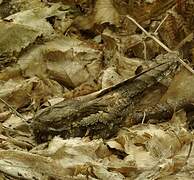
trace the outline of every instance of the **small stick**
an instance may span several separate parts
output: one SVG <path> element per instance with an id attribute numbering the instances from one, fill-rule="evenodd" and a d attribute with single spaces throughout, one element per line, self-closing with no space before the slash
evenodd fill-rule
<path id="1" fill-rule="evenodd" d="M 144 50 L 143 48 L 144 59 L 147 61 L 147 49 L 145 41 L 143 41 Z"/>
<path id="2" fill-rule="evenodd" d="M 162 25 L 166 20 L 169 16 L 172 11 L 174 10 L 175 6 L 173 6 L 171 10 L 168 10 L 166 15 L 162 21 L 160 23 L 156 29 L 153 34 L 156 35 L 157 35 L 158 30 L 159 30 Z"/>
<path id="3" fill-rule="evenodd" d="M 157 35 L 157 33 L 160 28 L 165 21 L 169 16 L 169 12 L 160 23 L 156 29 L 153 34 L 156 35 Z"/>
<path id="4" fill-rule="evenodd" d="M 134 19 L 128 15 L 126 17 L 130 20 L 138 27 L 149 37 L 155 41 L 157 43 L 169 53 L 174 53 L 175 55 L 175 52 L 170 49 L 163 43 L 154 36 L 152 35 L 148 32 Z M 193 74 L 194 74 L 194 70 L 187 64 L 177 55 L 178 60 L 177 58 L 177 60 L 189 71 Z"/>
<path id="5" fill-rule="evenodd" d="M 1 98 L 0 97 L 0 101 L 6 105 L 12 112 L 22 119 L 25 120 L 24 122 L 28 121 L 27 120 L 25 117 L 18 112 L 16 111 L 18 110 L 16 110 L 9 104 L 4 100 Z"/>
<path id="6" fill-rule="evenodd" d="M 191 154 L 193 146 L 193 142 L 194 141 L 190 142 L 188 155 L 187 156 L 185 160 L 185 162 L 186 164 Z"/>
<path id="7" fill-rule="evenodd" d="M 146 118 L 146 114 L 144 110 L 144 113 L 143 118 L 141 123 L 144 124 L 145 118 Z"/>

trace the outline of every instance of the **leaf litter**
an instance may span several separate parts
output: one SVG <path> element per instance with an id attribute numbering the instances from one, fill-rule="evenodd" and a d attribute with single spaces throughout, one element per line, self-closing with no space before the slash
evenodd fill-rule
<path id="1" fill-rule="evenodd" d="M 0 179 L 70 179 L 112 179 L 116 180 L 129 179 L 141 180 L 146 179 L 194 179 L 193 161 L 194 151 L 190 148 L 193 141 L 193 85 L 194 77 L 192 68 L 193 62 L 193 40 L 192 36 L 193 30 L 193 0 L 181 1 L 163 0 L 143 1 L 79 0 L 75 1 L 63 0 L 38 1 L 16 0 L 9 1 L 3 0 L 0 4 L 0 35 L 0 85 Z M 58 134 L 54 136 L 50 136 L 49 140 L 40 144 L 36 142 L 31 124 L 38 111 L 48 107 L 52 112 L 52 107 L 60 102 L 77 99 L 94 99 L 100 94 L 109 90 L 128 79 L 132 78 L 150 68 L 157 58 L 163 62 L 164 56 L 169 60 L 176 59 L 183 64 L 173 76 L 165 78 L 154 87 L 144 92 L 144 96 L 140 98 L 139 106 L 132 113 L 140 112 L 141 116 L 140 122 L 130 124 L 133 120 L 133 116 L 129 115 L 125 127 L 121 127 L 117 133 L 109 139 L 95 138 L 89 138 L 87 131 L 84 137 L 73 137 L 65 139 Z M 173 114 L 164 119 L 166 110 L 148 120 L 149 114 L 162 107 L 157 105 L 167 103 L 171 106 L 171 110 L 166 111 Z"/>

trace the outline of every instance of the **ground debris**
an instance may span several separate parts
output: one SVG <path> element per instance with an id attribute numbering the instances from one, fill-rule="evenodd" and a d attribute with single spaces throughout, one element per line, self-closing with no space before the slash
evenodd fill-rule
<path id="1" fill-rule="evenodd" d="M 0 180 L 22 179 L 33 180 L 53 179 L 66 180 L 86 180 L 109 179 L 116 180 L 133 179 L 137 180 L 174 179 L 194 179 L 194 151 L 192 150 L 194 121 L 194 77 L 193 73 L 194 43 L 193 38 L 194 0 L 188 0 L 73 0 L 0 0 L 0 142 Z"/>
<path id="2" fill-rule="evenodd" d="M 44 141 L 50 136 L 56 135 L 60 135 L 65 138 L 79 136 L 84 136 L 86 135 L 99 137 L 106 138 L 113 136 L 119 129 L 122 125 L 126 118 L 126 116 L 132 112 L 135 106 L 136 102 L 138 102 L 143 92 L 158 83 L 163 79 L 175 72 L 178 66 L 178 61 L 177 63 L 175 58 L 173 62 L 172 58 L 171 60 L 158 65 L 156 67 L 149 70 L 148 71 L 136 76 L 133 78 L 120 83 L 112 87 L 106 89 L 99 94 L 97 96 L 95 99 L 87 101 L 73 100 L 68 100 L 42 110 L 34 117 L 33 124 L 33 129 L 36 137 L 39 142 Z"/>

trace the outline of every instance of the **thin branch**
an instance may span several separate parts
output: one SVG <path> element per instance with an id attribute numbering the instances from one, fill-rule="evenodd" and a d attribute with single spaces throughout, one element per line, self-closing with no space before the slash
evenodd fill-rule
<path id="1" fill-rule="evenodd" d="M 163 24 L 169 16 L 169 12 L 160 23 L 156 29 L 153 34 L 156 35 L 158 31 Z"/>
<path id="2" fill-rule="evenodd" d="M 1 98 L 0 97 L 0 101 L 6 105 L 12 112 L 22 119 L 26 121 L 23 122 L 26 122 L 28 120 L 16 110 L 9 104 L 4 100 Z"/>
<path id="3" fill-rule="evenodd" d="M 144 59 L 145 60 L 147 61 L 147 47 L 145 41 L 142 42 L 144 47 L 143 51 Z"/>
<path id="4" fill-rule="evenodd" d="M 156 42 L 168 52 L 173 53 L 173 51 L 171 50 L 164 44 L 160 41 L 154 36 L 152 35 L 143 28 L 136 20 L 131 17 L 127 15 L 126 17 L 130 20 L 138 27 L 149 37 L 151 38 Z"/>
<path id="5" fill-rule="evenodd" d="M 173 51 L 170 49 L 163 43 L 154 36 L 152 35 L 148 32 L 134 19 L 128 15 L 126 17 L 130 20 L 138 27 L 149 37 L 155 41 L 157 43 L 169 53 L 171 53 L 176 54 L 175 51 Z M 189 71 L 193 74 L 194 74 L 194 70 L 187 64 L 177 55 L 178 60 L 177 58 L 177 60 Z"/>
<path id="6" fill-rule="evenodd" d="M 185 158 L 185 163 L 187 163 L 192 151 L 193 146 L 193 142 L 194 141 L 190 142 L 189 149 L 186 159 Z"/>
<path id="7" fill-rule="evenodd" d="M 144 112 L 141 124 L 145 124 L 144 123 L 146 117 L 146 115 L 145 110 Z"/>
<path id="8" fill-rule="evenodd" d="M 176 5 L 172 7 L 171 10 L 168 10 L 166 15 L 162 20 L 156 29 L 153 34 L 156 35 L 157 35 L 158 30 L 159 30 L 162 25 L 166 20 L 169 16 L 172 11 L 173 11 L 176 6 Z"/>

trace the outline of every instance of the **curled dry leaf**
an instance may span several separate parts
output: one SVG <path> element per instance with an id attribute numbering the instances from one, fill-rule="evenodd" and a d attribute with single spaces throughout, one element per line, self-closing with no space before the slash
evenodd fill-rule
<path id="1" fill-rule="evenodd" d="M 185 164 L 186 159 L 189 149 L 189 145 L 192 141 L 193 137 L 187 130 L 182 127 L 182 123 L 180 120 L 175 129 L 172 120 L 172 124 L 168 124 L 164 123 L 162 126 L 156 125 L 139 125 L 129 129 L 121 131 L 118 136 L 114 139 L 108 141 L 107 144 L 111 149 L 115 149 L 118 151 L 126 153 L 124 161 L 132 161 L 135 163 L 137 170 L 140 173 L 137 179 L 145 176 L 150 177 L 157 178 L 166 176 L 171 174 L 181 169 Z M 166 130 L 169 126 L 173 129 Z M 177 114 L 177 119 L 179 116 Z"/>
<path id="2" fill-rule="evenodd" d="M 184 101 L 192 102 L 193 98 L 194 90 L 194 88 L 192 87 L 194 83 L 194 77 L 191 73 L 184 69 L 180 69 L 182 70 L 178 73 L 177 74 L 171 84 L 168 90 L 162 98 L 161 101 L 163 102 L 167 102 L 175 107 L 181 102 Z"/>
<path id="3" fill-rule="evenodd" d="M 64 140 L 56 136 L 49 144 L 48 149 L 37 151 L 38 150 L 33 151 L 42 155 L 51 157 L 52 159 L 56 161 L 66 169 L 70 169 L 75 176 L 83 173 L 83 174 L 87 173 L 91 176 L 93 176 L 93 172 L 97 178 L 104 179 L 108 177 L 115 179 L 124 179 L 124 176 L 121 174 L 126 174 L 128 170 L 133 169 L 132 167 L 128 167 L 128 163 L 123 162 L 116 157 L 108 159 L 104 159 L 104 164 L 102 159 L 108 157 L 112 154 L 105 145 L 102 140 L 96 140 L 90 141 L 78 138 L 68 139 L 70 140 Z M 88 171 L 91 167 L 92 171 Z M 114 162 L 110 161 L 114 160 Z"/>
<path id="4" fill-rule="evenodd" d="M 8 102 L 17 109 L 18 108 L 23 107 L 30 104 L 33 100 L 38 104 L 42 101 L 44 101 L 50 97 L 55 96 L 62 96 L 62 87 L 54 81 L 47 79 L 43 79 L 41 80 L 37 78 L 30 78 L 32 79 L 24 80 L 18 80 L 16 81 L 10 80 L 6 82 L 1 82 L 2 86 L 1 84 L 0 97 L 2 98 Z M 2 104 L 1 102 L 1 106 L 6 106 Z"/>
<path id="5" fill-rule="evenodd" d="M 93 169 L 93 172 L 98 179 L 107 180 L 105 179 L 120 180 L 124 180 L 125 178 L 122 174 L 114 172 L 110 172 L 105 169 L 101 166 L 95 166 L 91 169 Z"/>
<path id="6" fill-rule="evenodd" d="M 79 40 L 70 38 L 62 38 L 60 39 L 56 39 L 52 41 L 48 42 L 44 45 L 34 48 L 23 55 L 18 62 L 22 70 L 24 75 L 28 77 L 36 75 L 41 76 L 48 76 L 53 79 L 63 84 L 67 87 L 76 87 L 86 82 L 91 82 L 98 79 L 98 76 L 100 72 L 101 64 L 102 53 L 100 51 L 93 48 L 87 45 L 83 42 Z"/>
<path id="7" fill-rule="evenodd" d="M 103 74 L 102 79 L 102 88 L 107 88 L 116 84 L 122 81 L 124 79 L 116 72 L 116 68 L 112 67 L 110 67 L 106 69 Z"/>
<path id="8" fill-rule="evenodd" d="M 107 23 L 112 25 L 119 26 L 120 26 L 120 15 L 117 11 L 117 10 L 114 6 L 113 1 L 109 0 L 97 0 L 95 3 L 94 8 L 93 8 L 91 13 L 87 16 L 78 16 L 75 20 L 73 24 L 80 29 L 85 29 L 83 30 L 90 29 L 95 25 L 99 25 Z"/>
<path id="9" fill-rule="evenodd" d="M 70 174 L 71 176 L 72 174 L 70 169 L 65 169 L 59 164 L 53 160 L 49 158 L 25 152 L 19 151 L 5 151 L 1 150 L 0 155 L 0 163 L 2 164 L 1 169 L 0 167 L 2 173 L 3 172 L 13 177 L 17 178 L 34 179 L 34 178 L 39 179 L 51 177 L 56 177 L 60 178 Z"/>
<path id="10" fill-rule="evenodd" d="M 33 86 L 32 82 L 26 81 L 25 83 L 22 81 L 21 80 L 17 81 L 10 80 L 6 82 L 1 82 L 1 84 L 0 97 L 4 99 L 4 100 L 8 102 L 13 106 L 17 108 L 20 107 L 24 106 L 30 103 L 30 99 L 29 95 L 31 91 Z M 5 106 L 5 105 L 1 103 L 1 105 Z"/>

